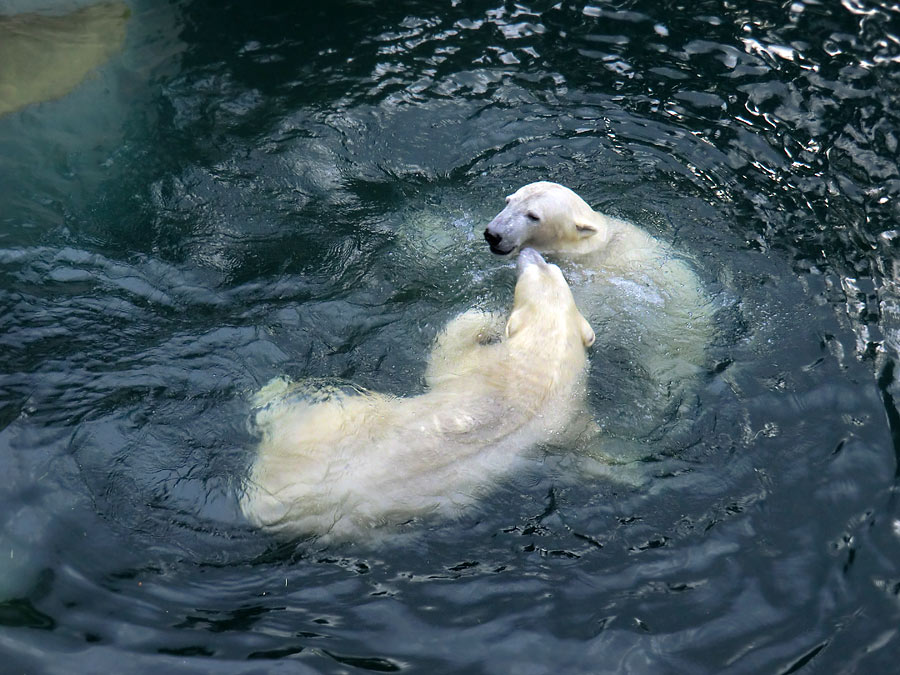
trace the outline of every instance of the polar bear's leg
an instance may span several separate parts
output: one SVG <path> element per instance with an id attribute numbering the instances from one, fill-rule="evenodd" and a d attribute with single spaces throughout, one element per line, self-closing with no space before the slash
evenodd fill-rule
<path id="1" fill-rule="evenodd" d="M 250 398 L 251 409 L 250 426 L 263 431 L 277 422 L 280 417 L 286 414 L 296 415 L 302 408 L 310 408 L 325 403 L 344 400 L 350 392 L 340 387 L 336 382 L 313 378 L 307 378 L 296 381 L 282 375 L 273 378 Z M 352 387 L 353 393 L 363 393 L 362 388 Z"/>
<path id="2" fill-rule="evenodd" d="M 451 320 L 438 335 L 433 347 L 425 374 L 426 384 L 430 387 L 442 380 L 459 374 L 456 370 L 460 357 L 478 346 L 488 344 L 499 339 L 503 331 L 505 317 L 501 314 L 479 310 L 468 310 Z"/>
<path id="3" fill-rule="evenodd" d="M 283 396 L 295 385 L 291 380 L 284 376 L 276 376 L 270 380 L 267 384 L 254 394 L 251 400 L 251 405 L 255 408 L 263 407 L 275 400 Z"/>

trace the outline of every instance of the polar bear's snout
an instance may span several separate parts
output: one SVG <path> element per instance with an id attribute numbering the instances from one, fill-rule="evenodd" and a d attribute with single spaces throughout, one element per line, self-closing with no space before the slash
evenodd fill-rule
<path id="1" fill-rule="evenodd" d="M 484 231 L 484 236 L 493 254 L 504 255 L 509 254 L 521 244 L 523 239 L 518 216 L 518 208 L 507 203 L 507 207 L 493 218 Z"/>
<path id="2" fill-rule="evenodd" d="M 544 267 L 548 266 L 543 257 L 534 248 L 525 248 L 521 250 L 517 260 L 517 270 L 518 274 L 522 274 L 529 265 L 538 265 Z"/>
<path id="3" fill-rule="evenodd" d="M 503 244 L 503 235 L 492 231 L 490 226 L 484 230 L 484 237 L 487 242 L 492 253 L 503 255 L 510 253 L 513 249 L 513 245 L 508 247 Z"/>

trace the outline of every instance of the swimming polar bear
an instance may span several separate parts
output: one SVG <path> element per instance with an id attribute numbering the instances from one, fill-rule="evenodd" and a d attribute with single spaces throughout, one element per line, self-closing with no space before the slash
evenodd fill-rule
<path id="1" fill-rule="evenodd" d="M 353 393 L 304 391 L 292 404 L 283 396 L 289 388 L 282 380 L 270 383 L 258 395 L 256 403 L 262 407 L 256 419 L 262 437 L 240 505 L 249 522 L 277 533 L 344 539 L 363 536 L 377 525 L 405 522 L 419 514 L 453 515 L 488 488 L 491 480 L 511 470 L 517 457 L 537 444 L 574 440 L 591 423 L 583 411 L 587 348 L 595 341 L 594 331 L 578 310 L 568 285 L 557 265 L 548 264 L 534 249 L 523 249 L 519 255 L 513 305 L 500 339 L 493 339 L 496 314 L 469 310 L 451 321 L 436 338 L 426 373 L 427 392 L 416 396 L 396 397 L 356 389 Z"/>
<path id="2" fill-rule="evenodd" d="M 597 213 L 572 190 L 550 181 L 527 184 L 506 198 L 506 207 L 489 223 L 483 234 L 493 253 L 504 255 L 526 245 L 550 255 L 564 267 L 578 305 L 597 332 L 599 348 L 606 357 L 601 367 L 609 371 L 617 359 L 621 364 L 623 383 L 631 387 L 636 372 L 649 385 L 644 392 L 634 391 L 634 400 L 627 408 L 642 407 L 644 420 L 632 420 L 623 433 L 648 436 L 666 411 L 684 404 L 685 392 L 690 390 L 689 383 L 708 365 L 706 350 L 713 336 L 713 306 L 701 283 L 684 258 L 663 243 L 631 223 Z"/>

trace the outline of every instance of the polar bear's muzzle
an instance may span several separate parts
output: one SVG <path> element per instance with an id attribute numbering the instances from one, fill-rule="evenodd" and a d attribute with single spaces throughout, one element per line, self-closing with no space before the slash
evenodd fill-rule
<path id="1" fill-rule="evenodd" d="M 525 248 L 521 250 L 517 259 L 517 273 L 521 275 L 527 267 L 531 265 L 538 265 L 544 267 L 548 266 L 543 257 L 534 248 Z"/>
<path id="2" fill-rule="evenodd" d="M 489 226 L 484 232 L 484 237 L 487 242 L 492 253 L 500 255 L 505 255 L 511 252 L 516 247 L 506 244 L 503 240 L 503 235 L 493 232 Z"/>

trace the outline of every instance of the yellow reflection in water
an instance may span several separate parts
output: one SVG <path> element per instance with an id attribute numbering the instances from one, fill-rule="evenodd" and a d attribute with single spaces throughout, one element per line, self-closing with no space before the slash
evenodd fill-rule
<path id="1" fill-rule="evenodd" d="M 104 63 L 123 46 L 130 9 L 122 2 L 104 2 L 81 8 L 65 15 L 51 15 L 31 13 L 0 17 L 0 115 L 13 112 L 33 103 L 60 98 L 75 89 L 91 71 Z"/>

